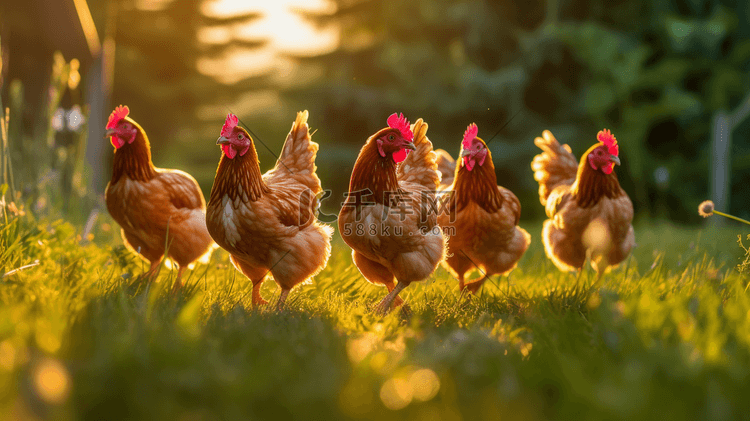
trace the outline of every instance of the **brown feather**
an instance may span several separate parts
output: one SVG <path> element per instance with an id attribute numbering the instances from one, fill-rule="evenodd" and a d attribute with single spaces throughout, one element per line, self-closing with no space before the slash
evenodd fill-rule
<path id="1" fill-rule="evenodd" d="M 362 149 L 354 166 L 351 177 L 349 190 L 350 194 L 347 198 L 347 203 L 358 201 L 355 193 L 369 190 L 370 194 L 362 194 L 359 199 L 360 202 L 389 205 L 389 196 L 393 198 L 393 192 L 399 192 L 399 186 L 396 172 L 397 164 L 390 155 L 381 156 L 377 147 L 376 140 L 386 132 L 394 129 L 387 128 L 382 130 L 370 137 Z"/>
<path id="2" fill-rule="evenodd" d="M 612 199 L 619 197 L 626 194 L 620 185 L 615 171 L 607 175 L 601 171 L 592 169 L 588 162 L 588 157 L 591 152 L 602 144 L 597 143 L 592 146 L 581 157 L 575 182 L 571 187 L 571 192 L 577 203 L 581 208 L 587 208 L 595 205 L 604 197 Z"/>
<path id="3" fill-rule="evenodd" d="M 209 202 L 213 202 L 220 203 L 224 195 L 228 195 L 233 201 L 238 198 L 243 201 L 256 201 L 264 194 L 268 193 L 270 190 L 264 181 L 261 175 L 257 153 L 252 143 L 247 152 L 244 156 L 236 155 L 234 159 L 231 159 L 222 154 L 217 170 L 214 183 L 212 187 Z"/>
<path id="4" fill-rule="evenodd" d="M 151 159 L 150 143 L 146 134 L 142 127 L 129 117 L 125 117 L 126 120 L 137 128 L 137 134 L 135 139 L 132 143 L 124 145 L 115 151 L 113 163 L 113 175 L 110 184 L 115 184 L 121 177 L 126 176 L 132 180 L 137 181 L 147 181 L 155 177 L 157 173 Z"/>
<path id="5" fill-rule="evenodd" d="M 462 158 L 458 159 L 452 193 L 448 195 L 448 201 L 447 208 L 449 212 L 456 212 L 460 211 L 471 202 L 477 203 L 481 207 L 488 213 L 494 213 L 501 208 L 504 200 L 497 187 L 497 178 L 495 173 L 495 169 L 489 149 L 487 149 L 487 156 L 482 166 L 477 164 L 471 172 L 465 167 Z"/>

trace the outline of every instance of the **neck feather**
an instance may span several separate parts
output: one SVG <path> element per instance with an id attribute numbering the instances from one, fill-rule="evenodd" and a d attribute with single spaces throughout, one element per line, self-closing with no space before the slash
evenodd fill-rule
<path id="1" fill-rule="evenodd" d="M 137 126 L 138 129 L 136 137 L 132 143 L 124 145 L 115 151 L 113 163 L 113 173 L 111 183 L 116 183 L 121 177 L 125 176 L 133 180 L 146 182 L 156 176 L 156 170 L 152 162 L 151 157 L 150 144 L 145 132 L 141 127 Z"/>
<path id="2" fill-rule="evenodd" d="M 360 152 L 352 172 L 349 189 L 350 193 L 361 192 L 368 190 L 372 194 L 362 194 L 362 201 L 378 203 L 388 205 L 389 195 L 400 190 L 396 173 L 397 164 L 388 153 L 384 158 L 378 151 L 375 135 L 369 139 Z M 348 199 L 353 200 L 351 194 Z"/>
<path id="3" fill-rule="evenodd" d="M 472 202 L 476 203 L 488 212 L 493 213 L 497 211 L 503 204 L 503 197 L 499 193 L 497 186 L 497 178 L 495 173 L 495 169 L 490 152 L 487 149 L 487 156 L 482 166 L 477 163 L 470 172 L 464 165 L 461 157 L 457 164 L 455 178 L 453 186 L 453 192 L 449 197 L 449 208 L 455 211 L 459 211 Z"/>
<path id="4" fill-rule="evenodd" d="M 588 161 L 588 156 L 599 145 L 595 144 L 584 153 L 579 163 L 576 180 L 571 189 L 577 203 L 580 207 L 585 208 L 596 205 L 603 198 L 616 198 L 625 194 L 620 185 L 615 171 L 609 174 L 606 174 L 599 170 L 592 169 Z"/>
<path id="5" fill-rule="evenodd" d="M 243 156 L 236 155 L 233 159 L 228 158 L 226 155 L 222 154 L 217 170 L 210 196 L 210 202 L 221 201 L 223 196 L 228 195 L 233 201 L 238 198 L 245 202 L 258 200 L 264 194 L 270 191 L 263 179 L 260 170 L 258 158 L 254 145 L 251 145 L 247 153 Z"/>

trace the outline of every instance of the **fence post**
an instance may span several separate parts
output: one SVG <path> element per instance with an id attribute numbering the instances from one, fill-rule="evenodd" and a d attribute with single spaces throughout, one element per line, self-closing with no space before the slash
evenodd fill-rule
<path id="1" fill-rule="evenodd" d="M 714 116 L 712 123 L 712 156 L 711 197 L 717 209 L 729 213 L 728 206 L 729 202 L 731 185 L 730 181 L 731 173 L 731 130 L 727 113 L 720 109 Z M 720 224 L 724 222 L 721 218 L 717 218 L 718 220 L 712 222 Z"/>
<path id="2" fill-rule="evenodd" d="M 731 173 L 731 141 L 732 131 L 750 115 L 750 92 L 732 113 L 728 114 L 723 110 L 719 110 L 713 117 L 712 134 L 711 197 L 717 210 L 730 213 Z M 724 223 L 723 218 L 718 218 L 713 223 Z"/>

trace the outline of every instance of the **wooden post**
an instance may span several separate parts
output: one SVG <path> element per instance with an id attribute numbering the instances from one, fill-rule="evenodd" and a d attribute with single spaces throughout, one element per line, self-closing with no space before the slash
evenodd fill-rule
<path id="1" fill-rule="evenodd" d="M 711 196 L 717 210 L 728 212 L 728 206 L 730 194 L 731 160 L 731 131 L 729 123 L 729 119 L 725 111 L 721 110 L 716 113 L 713 118 L 712 141 L 712 159 Z M 720 218 L 713 218 L 719 220 L 714 222 L 720 223 L 724 221 Z"/>
<path id="2" fill-rule="evenodd" d="M 105 125 L 110 105 L 113 79 L 115 46 L 114 36 L 116 21 L 116 2 L 109 1 L 108 14 L 104 39 L 99 56 L 95 57 L 91 67 L 86 99 L 89 106 L 89 112 L 86 154 L 86 161 L 91 171 L 88 178 L 88 185 L 91 193 L 97 196 L 102 196 L 108 179 L 107 174 L 108 161 L 107 154 L 112 152 L 108 141 L 103 139 Z"/>
<path id="3" fill-rule="evenodd" d="M 732 131 L 750 115 L 750 94 L 748 94 L 737 109 L 728 115 L 724 110 L 718 111 L 713 118 L 712 145 L 711 196 L 717 210 L 724 212 L 730 212 L 731 174 L 731 139 Z M 725 222 L 723 218 L 711 218 L 720 224 Z"/>

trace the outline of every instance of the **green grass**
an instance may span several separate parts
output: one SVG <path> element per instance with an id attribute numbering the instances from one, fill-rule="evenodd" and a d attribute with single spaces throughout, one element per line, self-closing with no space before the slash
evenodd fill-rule
<path id="1" fill-rule="evenodd" d="M 175 274 L 163 267 L 158 282 L 145 289 L 133 284 L 146 265 L 122 247 L 116 225 L 103 216 L 92 228 L 93 240 L 81 242 L 82 229 L 63 221 L 36 221 L 29 215 L 10 218 L 0 231 L 0 269 L 3 273 L 36 262 L 40 263 L 0 279 L 0 413 L 4 419 L 108 420 L 383 419 L 467 420 L 474 419 L 626 419 L 750 419 L 747 395 L 750 378 L 750 299 L 747 278 L 734 269 L 746 252 L 736 243 L 738 229 L 688 229 L 663 223 L 637 225 L 638 246 L 632 257 L 605 277 L 600 288 L 577 287 L 574 275 L 558 272 L 543 255 L 537 224 L 527 224 L 534 242 L 508 283 L 504 277 L 486 285 L 478 298 L 468 300 L 457 293 L 457 281 L 441 268 L 425 282 L 410 286 L 404 293 L 414 312 L 408 319 L 396 312 L 381 318 L 370 309 L 386 292 L 365 282 L 352 264 L 348 249 L 337 240 L 329 265 L 315 280 L 292 291 L 287 312 L 251 309 L 249 283 L 230 266 L 226 252 L 216 251 L 208 265 L 198 265 L 188 273 L 185 294 L 170 298 L 168 291 Z M 272 301 L 279 295 L 275 284 L 267 282 L 262 294 Z M 582 282 L 589 286 L 594 275 L 587 271 Z"/>

